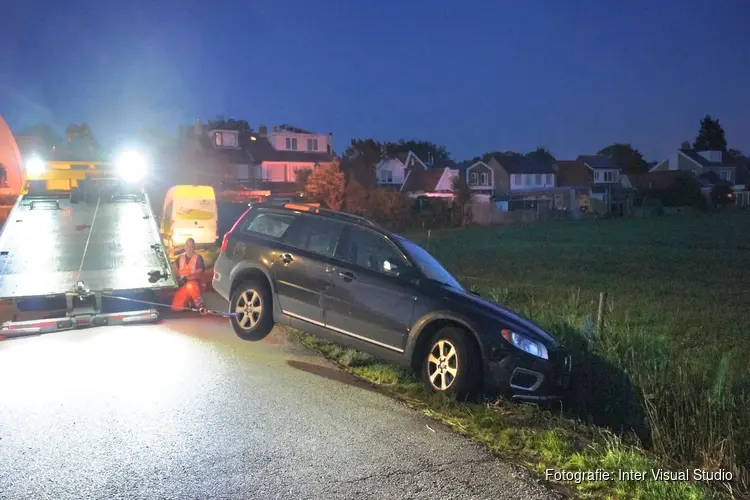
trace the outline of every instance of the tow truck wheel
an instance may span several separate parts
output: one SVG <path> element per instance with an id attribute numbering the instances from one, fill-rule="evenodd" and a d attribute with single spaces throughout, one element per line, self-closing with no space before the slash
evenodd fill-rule
<path id="1" fill-rule="evenodd" d="M 242 282 L 232 295 L 230 305 L 230 313 L 234 314 L 230 319 L 231 324 L 237 336 L 244 340 L 253 341 L 261 340 L 267 336 L 274 326 L 271 293 L 266 284 L 255 280 Z"/>

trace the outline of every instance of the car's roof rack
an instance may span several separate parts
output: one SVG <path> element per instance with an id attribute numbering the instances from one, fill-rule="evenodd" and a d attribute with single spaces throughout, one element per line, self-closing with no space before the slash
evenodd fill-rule
<path id="1" fill-rule="evenodd" d="M 385 230 L 381 226 L 370 220 L 362 216 L 320 207 L 320 203 L 286 203 L 282 205 L 278 205 L 265 203 L 250 203 L 251 206 L 264 205 L 273 208 L 279 208 L 326 216 L 339 219 L 358 223 L 381 230 Z"/>

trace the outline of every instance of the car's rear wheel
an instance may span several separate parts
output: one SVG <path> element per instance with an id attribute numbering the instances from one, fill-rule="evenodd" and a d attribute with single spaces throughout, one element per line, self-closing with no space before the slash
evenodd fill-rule
<path id="1" fill-rule="evenodd" d="M 424 351 L 421 374 L 423 383 L 428 392 L 439 393 L 459 397 L 465 397 L 475 391 L 480 381 L 481 360 L 476 345 L 468 332 L 456 327 L 449 326 L 441 329 L 433 335 Z"/>
<path id="2" fill-rule="evenodd" d="M 272 298 L 270 290 L 265 283 L 253 280 L 241 283 L 234 292 L 230 302 L 231 323 L 236 335 L 244 340 L 260 340 L 266 337 L 274 327 Z"/>

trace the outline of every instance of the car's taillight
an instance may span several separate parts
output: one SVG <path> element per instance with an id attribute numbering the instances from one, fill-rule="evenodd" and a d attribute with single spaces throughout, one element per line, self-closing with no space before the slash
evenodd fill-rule
<path id="1" fill-rule="evenodd" d="M 240 222 L 251 209 L 252 208 L 248 208 L 235 222 L 231 228 L 224 236 L 222 240 L 221 251 L 222 253 L 226 252 L 229 238 L 232 233 Z M 219 232 L 217 227 L 217 233 Z M 217 234 L 217 238 L 218 238 L 218 234 Z"/>
<path id="2" fill-rule="evenodd" d="M 221 252 L 224 253 L 225 253 L 227 249 L 228 241 L 230 234 L 230 232 L 227 232 L 224 236 L 222 240 L 221 248 Z"/>

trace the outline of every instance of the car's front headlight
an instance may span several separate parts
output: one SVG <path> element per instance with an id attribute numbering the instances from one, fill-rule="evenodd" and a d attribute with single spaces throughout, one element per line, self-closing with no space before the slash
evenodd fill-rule
<path id="1" fill-rule="evenodd" d="M 119 154 L 115 163 L 117 171 L 122 179 L 129 183 L 136 183 L 143 179 L 146 173 L 147 162 L 144 156 L 135 151 L 126 151 Z"/>
<path id="2" fill-rule="evenodd" d="M 543 359 L 549 359 L 547 349 L 542 343 L 520 334 L 504 328 L 501 332 L 503 336 L 510 344 L 527 353 Z"/>

